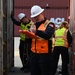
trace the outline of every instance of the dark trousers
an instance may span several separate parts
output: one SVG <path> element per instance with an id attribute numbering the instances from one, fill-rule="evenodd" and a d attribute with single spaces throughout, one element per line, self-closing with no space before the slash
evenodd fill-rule
<path id="1" fill-rule="evenodd" d="M 31 52 L 30 57 L 30 65 L 31 75 L 52 75 L 50 74 L 51 72 L 51 60 L 52 56 L 51 58 L 51 52 L 49 53 L 44 54 L 46 53 L 43 54 L 38 54 Z"/>
<path id="2" fill-rule="evenodd" d="M 23 67 L 27 68 L 28 66 L 29 68 L 29 60 L 30 48 L 31 48 L 30 45 L 31 44 L 29 40 L 27 43 L 27 40 L 25 41 L 20 40 L 19 51 L 20 57 Z"/>
<path id="3" fill-rule="evenodd" d="M 30 69 L 30 59 L 31 47 L 31 40 L 32 39 L 28 38 L 26 40 L 26 47 L 27 59 L 27 67 L 26 65 L 27 69 Z"/>
<path id="4" fill-rule="evenodd" d="M 62 63 L 62 75 L 68 75 L 68 67 L 69 59 L 68 48 L 59 46 L 60 47 L 54 47 L 53 55 L 52 64 L 52 75 L 55 75 L 57 68 L 58 64 L 59 56 L 61 53 Z"/>

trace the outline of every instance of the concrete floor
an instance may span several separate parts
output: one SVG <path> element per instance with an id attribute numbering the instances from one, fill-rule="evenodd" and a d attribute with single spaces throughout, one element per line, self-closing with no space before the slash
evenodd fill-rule
<path id="1" fill-rule="evenodd" d="M 32 75 L 29 73 L 23 73 L 25 72 L 20 70 L 20 69 L 22 66 L 21 61 L 19 55 L 19 42 L 20 38 L 18 37 L 14 37 L 14 69 L 13 67 L 8 75 Z M 60 70 L 62 61 L 61 60 L 61 59 L 59 59 L 59 63 L 58 64 L 60 67 L 57 69 Z M 59 57 L 61 58 L 61 56 Z M 58 75 L 58 74 L 57 73 L 57 75 Z"/>
<path id="2" fill-rule="evenodd" d="M 14 37 L 14 68 L 12 68 L 8 75 L 30 75 L 30 73 L 23 73 L 25 72 L 20 70 L 20 69 L 22 66 L 21 61 L 19 55 L 19 44 L 20 40 L 19 42 L 20 38 L 18 37 Z"/>

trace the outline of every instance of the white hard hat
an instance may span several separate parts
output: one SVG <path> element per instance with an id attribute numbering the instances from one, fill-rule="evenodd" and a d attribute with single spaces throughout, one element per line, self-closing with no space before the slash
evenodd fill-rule
<path id="1" fill-rule="evenodd" d="M 31 9 L 31 18 L 33 18 L 37 16 L 45 10 L 43 9 L 39 6 L 38 5 L 34 5 Z"/>
<path id="2" fill-rule="evenodd" d="M 20 19 L 21 21 L 23 17 L 24 18 L 26 15 L 23 13 L 22 13 L 18 14 L 19 21 Z"/>

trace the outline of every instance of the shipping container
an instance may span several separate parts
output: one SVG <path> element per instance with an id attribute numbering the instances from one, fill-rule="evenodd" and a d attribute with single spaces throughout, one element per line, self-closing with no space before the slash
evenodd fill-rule
<path id="1" fill-rule="evenodd" d="M 9 71 L 11 68 L 12 67 L 14 66 L 14 57 L 13 44 L 13 24 L 10 18 L 10 14 L 12 10 L 13 12 L 13 0 L 0 0 L 0 75 L 7 75 Z"/>
<path id="2" fill-rule="evenodd" d="M 70 0 L 70 29 L 72 33 L 73 37 L 72 50 L 72 54 L 71 52 L 72 58 L 72 66 L 73 72 L 72 70 L 73 74 L 74 75 L 75 75 L 75 0 Z"/>
<path id="3" fill-rule="evenodd" d="M 2 43 L 3 39 L 2 30 L 3 32 L 2 28 L 3 22 L 2 23 L 3 19 L 1 15 L 3 14 L 2 10 L 3 12 L 2 6 L 2 2 L 4 1 L 0 0 L 0 75 L 3 75 L 3 62 L 2 64 L 3 60 L 3 48 Z"/>
<path id="4" fill-rule="evenodd" d="M 58 1 L 54 0 L 15 0 L 14 5 L 14 6 L 18 8 L 18 7 L 29 8 L 27 7 L 32 7 L 32 6 L 37 4 L 38 5 L 42 6 L 42 7 L 46 8 L 47 6 L 55 8 L 56 6 L 56 8 L 59 7 L 57 8 L 65 7 L 63 8 L 68 7 L 68 4 L 69 0 L 56 0 Z"/>
<path id="5" fill-rule="evenodd" d="M 30 1 L 30 0 L 25 1 L 27 0 L 14 0 L 14 15 L 17 20 L 18 20 L 17 15 L 21 12 L 25 13 L 28 17 L 30 19 L 31 19 L 30 16 L 30 10 L 32 6 L 36 4 L 41 6 L 41 7 L 45 9 L 44 13 L 45 17 L 49 19 L 49 20 L 53 22 L 54 22 L 58 27 L 60 23 L 65 20 L 68 21 L 68 16 L 70 15 L 69 12 L 69 0 L 56 0 L 58 1 L 54 0 L 43 0 L 39 1 L 41 0 L 35 0 L 37 1 L 33 0 Z M 14 27 L 14 36 L 19 36 L 19 32 L 18 31 L 20 28 L 21 27 L 15 26 Z"/>
<path id="6" fill-rule="evenodd" d="M 44 13 L 45 17 L 46 17 L 51 21 L 55 23 L 55 24 L 59 26 L 59 25 L 61 22 L 66 20 L 67 21 L 70 23 L 70 29 L 72 33 L 73 41 L 72 43 L 72 47 L 70 47 L 69 52 L 70 56 L 69 71 L 70 75 L 75 75 L 75 0 L 40 0 L 42 1 L 38 0 L 0 0 L 0 75 L 8 75 L 9 71 L 13 68 L 11 67 L 14 67 L 14 49 L 13 51 L 14 45 L 13 47 L 14 40 L 13 36 L 16 37 L 14 36 L 19 36 L 19 32 L 18 32 L 20 28 L 20 27 L 15 25 L 13 28 L 13 24 L 10 17 L 11 11 L 13 11 L 13 2 L 14 4 L 14 15 L 15 19 L 17 19 L 18 21 L 17 15 L 21 12 L 25 13 L 27 16 L 27 17 L 31 19 L 30 16 L 30 10 L 32 6 L 36 4 L 39 5 L 45 9 Z"/>

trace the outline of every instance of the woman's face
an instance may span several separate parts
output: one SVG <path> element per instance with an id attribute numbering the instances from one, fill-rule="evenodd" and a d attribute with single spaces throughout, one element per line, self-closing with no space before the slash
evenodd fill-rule
<path id="1" fill-rule="evenodd" d="M 69 25 L 67 23 L 66 26 L 67 30 L 69 27 Z"/>

